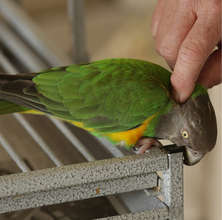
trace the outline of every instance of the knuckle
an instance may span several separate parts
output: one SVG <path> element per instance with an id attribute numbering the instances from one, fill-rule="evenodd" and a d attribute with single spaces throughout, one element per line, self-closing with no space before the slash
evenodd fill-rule
<path id="1" fill-rule="evenodd" d="M 166 59 L 169 60 L 174 60 L 176 56 L 173 48 L 168 45 L 167 45 L 164 43 L 157 45 L 157 52 Z"/>
<path id="2" fill-rule="evenodd" d="M 190 43 L 188 44 L 183 45 L 183 46 L 180 50 L 180 56 L 183 60 L 184 61 L 194 62 L 198 62 L 200 61 L 200 57 L 204 54 L 206 53 L 203 46 L 199 43 L 192 42 L 188 42 Z"/>

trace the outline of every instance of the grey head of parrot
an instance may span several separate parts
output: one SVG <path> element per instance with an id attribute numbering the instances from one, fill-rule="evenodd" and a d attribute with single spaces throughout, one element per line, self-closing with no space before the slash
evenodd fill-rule
<path id="1" fill-rule="evenodd" d="M 194 98 L 190 98 L 183 104 L 176 104 L 170 112 L 160 117 L 159 122 L 156 128 L 157 137 L 167 139 L 171 141 L 178 146 L 185 146 L 184 159 L 184 163 L 187 165 L 193 165 L 199 162 L 207 152 L 209 152 L 215 146 L 217 137 L 217 128 L 215 112 L 210 100 L 208 94 L 203 94 Z"/>

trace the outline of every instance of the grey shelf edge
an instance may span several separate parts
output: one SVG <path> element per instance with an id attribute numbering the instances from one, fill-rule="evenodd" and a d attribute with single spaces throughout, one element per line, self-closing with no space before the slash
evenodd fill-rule
<path id="1" fill-rule="evenodd" d="M 69 201 L 79 200 L 101 196 L 109 195 L 137 190 L 149 188 L 156 188 L 158 183 L 158 177 L 156 171 L 165 171 L 168 169 L 167 164 L 168 157 L 166 153 L 159 149 L 153 149 L 149 154 L 130 156 L 119 158 L 115 158 L 90 162 L 71 165 L 22 173 L 7 175 L 0 177 L 1 186 L 0 191 L 0 213 L 24 209 L 34 207 L 39 207 L 45 205 L 63 203 Z"/>

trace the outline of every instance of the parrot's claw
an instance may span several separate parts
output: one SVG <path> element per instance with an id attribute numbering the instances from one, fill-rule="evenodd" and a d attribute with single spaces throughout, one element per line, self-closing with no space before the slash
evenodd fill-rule
<path id="1" fill-rule="evenodd" d="M 145 137 L 141 137 L 143 138 L 140 138 L 133 148 L 133 151 L 137 154 L 143 154 L 149 152 L 150 148 L 153 147 L 158 146 L 156 147 L 161 147 L 162 145 L 158 140 L 151 138 Z"/>

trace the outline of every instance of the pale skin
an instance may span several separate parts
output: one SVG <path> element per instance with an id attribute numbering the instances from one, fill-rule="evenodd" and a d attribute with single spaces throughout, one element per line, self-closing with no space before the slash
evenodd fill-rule
<path id="1" fill-rule="evenodd" d="M 173 88 L 172 92 L 175 100 L 179 103 L 184 103 L 190 96 L 197 82 L 208 88 L 210 88 L 222 82 L 221 53 L 221 21 L 222 19 L 221 0 L 158 0 L 153 16 L 152 23 L 152 34 L 155 40 L 157 52 L 164 58 L 173 72 L 171 77 L 171 81 Z M 141 138 L 135 146 L 134 149 L 139 153 L 143 153 L 153 145 L 161 145 L 157 140 L 149 138 Z"/>
<path id="2" fill-rule="evenodd" d="M 192 92 L 197 82 L 208 88 L 209 88 L 220 83 L 222 79 L 221 74 L 221 49 L 220 45 L 221 39 L 221 18 L 222 14 L 221 9 L 221 0 L 158 0 L 153 16 L 152 23 L 152 33 L 156 43 L 156 48 L 159 54 L 164 57 L 165 60 L 173 71 L 171 79 L 171 82 L 173 86 L 173 93 L 175 100 L 181 103 L 185 102 Z"/>

